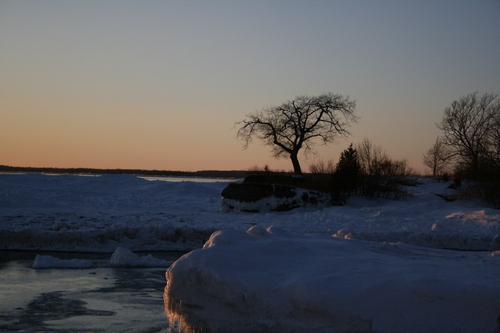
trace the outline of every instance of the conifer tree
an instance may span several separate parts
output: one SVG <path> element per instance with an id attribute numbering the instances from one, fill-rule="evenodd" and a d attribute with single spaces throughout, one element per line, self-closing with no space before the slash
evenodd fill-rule
<path id="1" fill-rule="evenodd" d="M 334 175 L 333 179 L 334 183 L 334 187 L 338 188 L 340 192 L 346 195 L 350 195 L 354 194 L 359 185 L 361 177 L 361 167 L 357 150 L 353 148 L 352 143 L 348 148 L 344 150 L 341 154 L 339 161 L 336 166 Z"/>

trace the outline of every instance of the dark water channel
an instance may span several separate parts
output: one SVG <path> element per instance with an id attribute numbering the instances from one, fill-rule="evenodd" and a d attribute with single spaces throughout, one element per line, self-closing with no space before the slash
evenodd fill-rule
<path id="1" fill-rule="evenodd" d="M 14 332 L 25 330 L 32 332 L 42 331 L 61 332 L 160 332 L 168 327 L 168 320 L 163 309 L 163 290 L 165 286 L 165 272 L 167 268 L 114 268 L 109 266 L 110 254 L 70 253 L 58 253 L 19 251 L 0 251 L 0 332 Z M 30 267 L 37 254 L 50 255 L 59 259 L 71 259 L 75 258 L 91 260 L 95 267 L 84 269 L 58 268 L 34 269 Z M 183 254 L 179 252 L 149 252 L 156 258 L 173 262 Z"/>

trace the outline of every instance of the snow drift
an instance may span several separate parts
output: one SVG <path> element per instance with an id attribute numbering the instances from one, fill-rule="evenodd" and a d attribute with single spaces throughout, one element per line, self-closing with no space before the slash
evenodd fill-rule
<path id="1" fill-rule="evenodd" d="M 252 227 L 247 232 L 232 230 L 216 231 L 202 248 L 182 257 L 169 268 L 166 274 L 167 282 L 164 295 L 166 311 L 172 322 L 171 327 L 177 327 L 184 332 L 198 331 L 217 332 L 392 332 L 396 333 L 405 332 L 484 332 L 491 333 L 500 331 L 500 258 L 489 252 L 468 253 L 424 248 L 403 244 L 376 243 L 323 236 L 298 236 L 273 227 L 266 229 Z"/>

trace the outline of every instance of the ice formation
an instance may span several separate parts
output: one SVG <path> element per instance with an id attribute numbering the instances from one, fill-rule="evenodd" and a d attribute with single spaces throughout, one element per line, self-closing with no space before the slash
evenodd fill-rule
<path id="1" fill-rule="evenodd" d="M 82 259 L 59 259 L 49 255 L 37 255 L 31 267 L 36 269 L 47 268 L 89 268 L 93 266 L 93 264 L 90 260 Z"/>
<path id="2" fill-rule="evenodd" d="M 167 261 L 155 258 L 150 254 L 144 256 L 140 256 L 127 249 L 122 247 L 118 247 L 113 254 L 110 261 L 110 265 L 114 267 L 167 267 L 172 263 Z"/>

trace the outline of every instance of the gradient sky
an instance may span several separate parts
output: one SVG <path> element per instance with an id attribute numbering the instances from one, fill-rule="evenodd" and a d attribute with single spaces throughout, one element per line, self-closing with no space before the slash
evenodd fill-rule
<path id="1" fill-rule="evenodd" d="M 469 93 L 500 93 L 500 0 L 346 1 L 266 1 L 203 1 L 46 1 L 0 0 L 0 164 L 15 166 L 54 167 L 128 168 L 171 170 L 245 170 L 254 166 L 291 170 L 291 161 L 273 159 L 268 149 L 256 140 L 246 151 L 236 137 L 235 123 L 249 113 L 267 106 L 278 105 L 299 95 L 315 95 L 330 92 L 348 95 L 356 101 L 360 122 L 351 127 L 352 136 L 329 147 L 318 146 L 318 155 L 300 159 L 304 169 L 318 158 L 338 160 L 341 150 L 366 138 L 384 149 L 394 159 L 406 159 L 415 169 L 423 171 L 422 155 L 441 133 L 436 127 L 451 102 Z"/>

